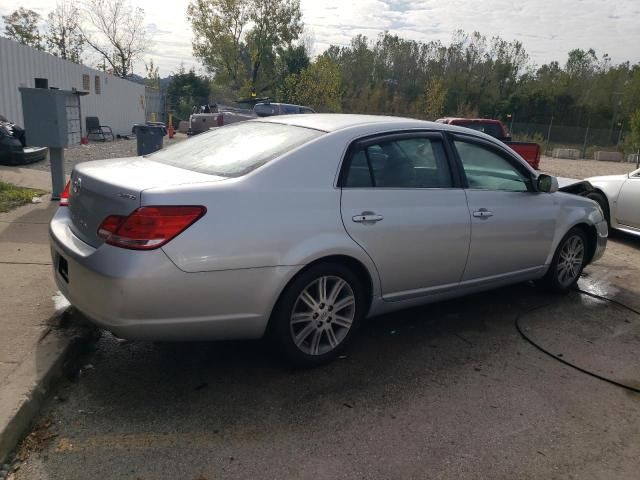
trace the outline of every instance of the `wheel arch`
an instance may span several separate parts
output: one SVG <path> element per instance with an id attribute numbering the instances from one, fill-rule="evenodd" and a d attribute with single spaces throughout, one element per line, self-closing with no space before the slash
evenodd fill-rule
<path id="1" fill-rule="evenodd" d="M 611 201 L 609 197 L 605 192 L 605 191 L 598 187 L 594 185 L 592 193 L 596 193 L 604 198 L 605 202 L 606 202 L 605 206 L 607 210 L 603 213 L 605 214 L 605 218 L 610 225 L 611 219 L 612 205 Z M 585 196 L 588 198 L 588 192 Z"/>
<path id="2" fill-rule="evenodd" d="M 363 283 L 365 290 L 367 310 L 366 314 L 371 306 L 375 289 L 374 282 L 375 280 L 373 275 L 363 262 L 352 256 L 344 254 L 330 254 L 318 258 L 306 264 L 295 273 L 282 287 L 278 293 L 276 300 L 272 306 L 266 330 L 268 333 L 271 328 L 273 314 L 282 296 L 285 291 L 297 277 L 315 266 L 324 263 L 335 263 L 343 265 L 347 267 L 353 271 Z"/>
<path id="3" fill-rule="evenodd" d="M 587 248 L 588 248 L 587 263 L 590 263 L 595 253 L 597 245 L 598 232 L 595 226 L 583 222 L 573 225 L 572 229 L 577 228 L 583 231 L 587 238 L 588 243 Z"/>

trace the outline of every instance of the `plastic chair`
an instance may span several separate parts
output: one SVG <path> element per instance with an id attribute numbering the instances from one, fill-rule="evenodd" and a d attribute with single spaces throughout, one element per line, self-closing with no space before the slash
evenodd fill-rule
<path id="1" fill-rule="evenodd" d="M 99 117 L 86 117 L 86 124 L 87 138 L 91 139 L 92 135 L 102 141 L 106 141 L 108 136 L 110 136 L 112 141 L 115 139 L 111 127 L 104 125 L 100 125 Z"/>

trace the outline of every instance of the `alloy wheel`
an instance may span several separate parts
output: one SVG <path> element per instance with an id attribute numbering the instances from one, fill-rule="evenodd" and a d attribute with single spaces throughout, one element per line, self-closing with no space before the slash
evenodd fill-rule
<path id="1" fill-rule="evenodd" d="M 289 321 L 290 333 L 294 343 L 299 350 L 308 355 L 322 355 L 335 349 L 343 342 L 352 327 L 356 312 L 356 301 L 353 289 L 345 280 L 337 276 L 321 276 L 305 287 L 295 301 Z"/>
<path id="2" fill-rule="evenodd" d="M 557 265 L 557 281 L 564 287 L 570 286 L 576 280 L 580 273 L 584 260 L 585 247 L 583 239 L 578 235 L 574 235 L 567 238 L 561 249 Z"/>

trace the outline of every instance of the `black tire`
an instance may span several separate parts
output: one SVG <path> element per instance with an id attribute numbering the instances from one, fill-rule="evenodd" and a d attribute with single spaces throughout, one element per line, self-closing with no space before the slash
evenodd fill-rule
<path id="1" fill-rule="evenodd" d="M 584 230 L 580 228 L 574 227 L 565 235 L 559 243 L 548 271 L 544 277 L 536 283 L 540 286 L 549 290 L 560 293 L 567 292 L 573 288 L 577 282 L 588 259 L 588 250 L 589 244 L 587 236 Z M 573 274 L 569 277 L 563 277 L 564 265 L 562 265 L 567 263 L 560 257 L 567 251 L 564 249 L 569 247 L 568 243 L 574 241 L 576 237 L 582 245 L 582 260 L 577 269 L 573 268 Z"/>
<path id="2" fill-rule="evenodd" d="M 362 280 L 349 269 L 343 265 L 335 263 L 320 263 L 302 272 L 294 278 L 282 293 L 273 311 L 270 322 L 270 336 L 279 354 L 283 355 L 287 362 L 298 368 L 314 367 L 328 362 L 338 357 L 351 341 L 367 309 L 367 294 Z M 318 303 L 317 308 L 326 305 L 317 320 L 301 321 L 299 326 L 293 323 L 294 308 L 299 308 L 300 296 L 305 290 L 313 288 L 323 278 L 329 278 L 328 282 L 335 282 L 333 286 L 338 285 L 337 279 L 344 281 L 348 287 L 342 287 L 345 294 L 342 299 L 353 295 L 353 311 L 347 311 L 354 316 L 349 328 L 341 326 L 336 319 L 332 319 L 328 304 Z M 330 343 L 328 331 L 316 333 L 322 329 L 331 329 L 333 341 L 340 337 L 338 345 L 326 351 L 318 351 L 315 355 L 303 350 L 307 348 L 314 349 L 309 344 L 319 335 L 319 341 Z M 311 329 L 299 347 L 293 339 L 296 332 L 300 337 L 304 334 L 294 328 Z M 309 307 L 309 315 L 317 315 L 318 310 L 313 310 Z M 338 306 L 339 301 L 335 301 L 332 305 Z M 339 335 L 332 333 L 337 330 Z M 338 313 L 338 308 L 334 313 Z"/>
<path id="3" fill-rule="evenodd" d="M 27 152 L 24 152 L 23 157 L 23 161 L 22 159 L 23 164 L 28 164 L 33 163 L 44 160 L 47 156 L 48 152 L 48 148 L 44 147 L 40 148 L 35 148 Z"/>
<path id="4" fill-rule="evenodd" d="M 604 214 L 608 226 L 610 226 L 610 217 L 609 206 L 607 198 L 601 192 L 593 191 L 586 194 L 585 197 L 595 201 L 595 202 L 599 204 Z"/>
<path id="5" fill-rule="evenodd" d="M 15 166 L 25 165 L 44 160 L 47 156 L 48 152 L 48 148 L 44 147 L 32 149 L 24 153 L 24 149 L 22 152 L 1 152 L 4 154 L 0 154 L 0 164 L 4 165 Z"/>

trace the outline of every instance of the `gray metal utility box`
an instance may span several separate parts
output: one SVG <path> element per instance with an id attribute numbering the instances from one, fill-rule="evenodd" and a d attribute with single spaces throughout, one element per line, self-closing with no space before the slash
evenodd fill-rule
<path id="1" fill-rule="evenodd" d="M 45 146 L 55 148 L 60 148 L 80 144 L 81 140 L 80 96 L 83 92 L 49 89 L 21 88 L 24 123 L 27 144 L 33 146 Z"/>
<path id="2" fill-rule="evenodd" d="M 64 166 L 64 147 L 80 144 L 82 136 L 81 127 L 80 96 L 87 93 L 83 92 L 51 89 L 19 88 L 22 98 L 25 138 L 28 145 L 34 146 L 49 147 L 49 156 L 51 168 L 52 184 L 52 200 L 58 200 L 63 190 L 65 181 Z"/>

